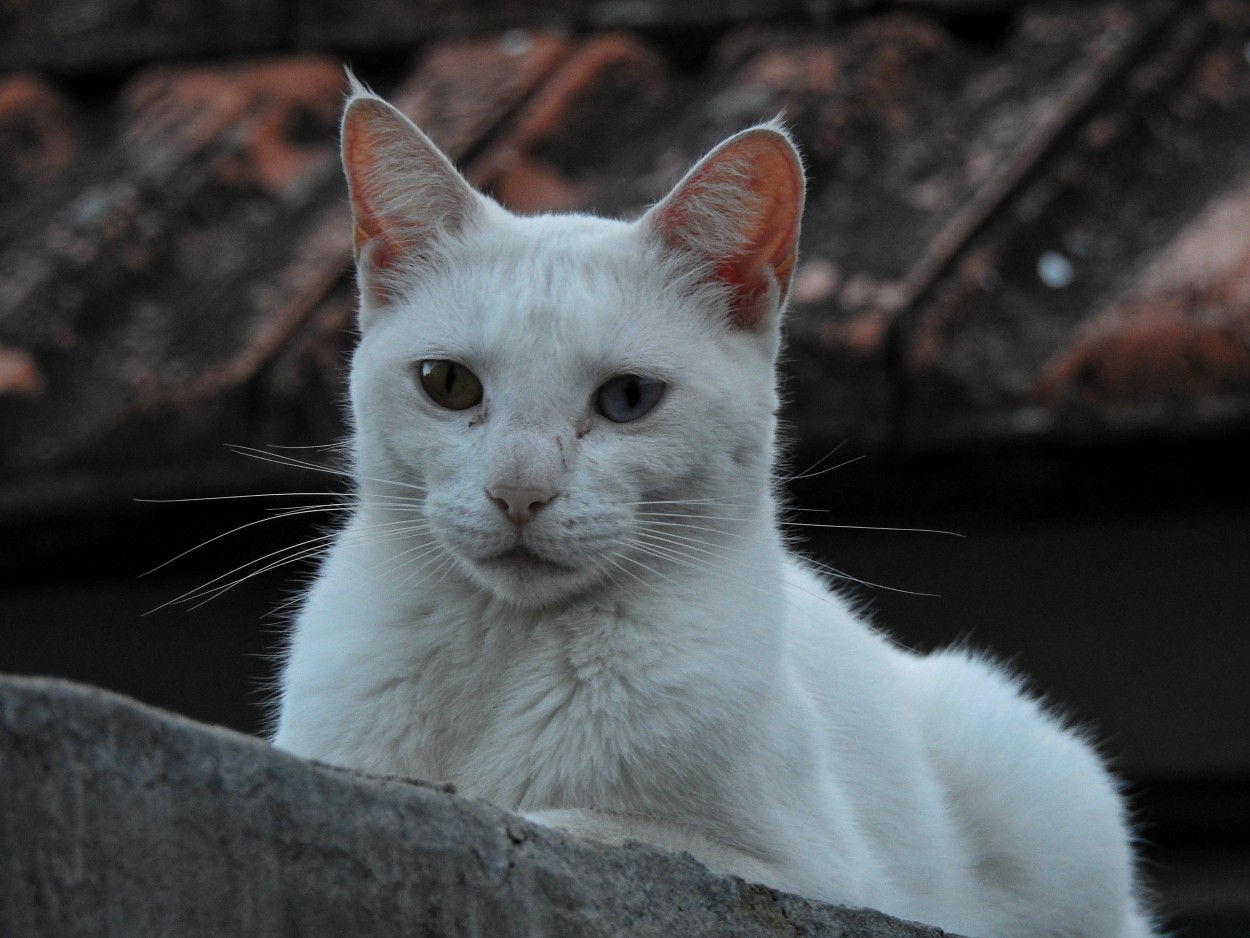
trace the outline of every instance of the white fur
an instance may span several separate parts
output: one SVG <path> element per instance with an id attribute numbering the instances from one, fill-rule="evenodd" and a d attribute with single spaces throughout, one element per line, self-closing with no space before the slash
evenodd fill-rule
<path id="1" fill-rule="evenodd" d="M 712 867 L 830 902 L 872 907 L 968 935 L 1142 938 L 1150 932 L 1136 909 L 1129 838 L 1115 786 L 1088 745 L 1021 695 L 1013 679 L 962 651 L 919 657 L 875 632 L 782 542 L 771 483 L 779 311 L 753 332 L 728 326 L 723 290 L 656 236 L 654 214 L 632 224 L 576 216 L 518 218 L 473 194 L 475 222 L 433 225 L 437 251 L 425 244 L 393 305 L 364 310 L 366 327 L 351 369 L 358 508 L 335 542 L 299 614 L 284 671 L 275 744 L 299 755 L 375 772 L 444 781 L 539 821 L 605 840 L 640 839 L 691 852 Z M 643 374 L 669 383 L 661 404 L 641 421 L 616 425 L 593 412 L 594 389 L 621 372 Z M 487 390 L 480 408 L 441 410 L 413 382 L 413 361 L 450 358 L 471 368 Z M 519 530 L 486 492 L 499 483 L 559 492 Z M 520 543 L 553 563 L 504 566 L 480 561 Z"/>

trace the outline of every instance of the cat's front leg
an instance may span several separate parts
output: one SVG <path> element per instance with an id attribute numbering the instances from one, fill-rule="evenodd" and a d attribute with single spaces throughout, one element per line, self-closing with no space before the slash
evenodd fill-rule
<path id="1" fill-rule="evenodd" d="M 523 817 L 537 824 L 603 843 L 617 845 L 630 841 L 639 841 L 679 852 L 689 853 L 715 872 L 736 875 L 748 881 L 775 885 L 779 876 L 767 863 L 738 849 L 716 841 L 689 827 L 653 818 L 608 813 L 589 809 L 573 808 L 521 812 Z"/>

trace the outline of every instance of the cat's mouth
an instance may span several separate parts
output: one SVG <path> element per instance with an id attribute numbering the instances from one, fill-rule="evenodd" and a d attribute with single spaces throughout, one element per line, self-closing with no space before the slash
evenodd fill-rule
<path id="1" fill-rule="evenodd" d="M 573 572 L 574 568 L 542 556 L 524 547 L 518 546 L 498 554 L 479 560 L 479 563 L 488 568 L 535 573 L 564 573 Z"/>

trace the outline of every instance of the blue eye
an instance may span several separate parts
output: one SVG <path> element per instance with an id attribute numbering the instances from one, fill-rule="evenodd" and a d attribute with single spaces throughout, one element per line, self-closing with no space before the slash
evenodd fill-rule
<path id="1" fill-rule="evenodd" d="M 623 423 L 637 420 L 653 410 L 663 396 L 666 386 L 664 382 L 632 374 L 613 377 L 599 388 L 595 396 L 595 411 L 612 422 Z"/>

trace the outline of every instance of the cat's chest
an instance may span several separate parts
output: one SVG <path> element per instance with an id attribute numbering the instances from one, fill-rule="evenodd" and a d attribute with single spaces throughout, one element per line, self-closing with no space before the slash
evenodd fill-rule
<path id="1" fill-rule="evenodd" d="M 396 674 L 377 710 L 395 721 L 390 733 L 398 771 L 454 782 L 463 792 L 513 806 L 550 797 L 567 797 L 588 780 L 580 777 L 589 767 L 606 768 L 609 777 L 641 748 L 650 747 L 647 711 L 667 695 L 669 649 L 625 608 L 589 607 L 540 618 L 482 607 L 459 615 L 433 614 L 413 620 L 405 654 L 390 654 L 386 663 Z"/>

